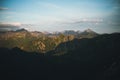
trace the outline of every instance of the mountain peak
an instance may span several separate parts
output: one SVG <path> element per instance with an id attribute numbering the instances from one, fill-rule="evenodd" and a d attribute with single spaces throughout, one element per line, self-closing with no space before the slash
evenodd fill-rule
<path id="1" fill-rule="evenodd" d="M 27 32 L 27 30 L 23 28 L 21 29 L 16 30 L 16 32 Z"/>
<path id="2" fill-rule="evenodd" d="M 95 32 L 93 31 L 92 30 L 88 28 L 89 29 L 87 29 L 83 32 Z"/>

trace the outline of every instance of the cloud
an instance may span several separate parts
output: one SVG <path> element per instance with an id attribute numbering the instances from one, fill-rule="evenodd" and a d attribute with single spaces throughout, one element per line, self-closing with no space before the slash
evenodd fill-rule
<path id="1" fill-rule="evenodd" d="M 13 23 L 9 22 L 3 22 L 1 23 L 0 24 L 1 25 L 6 25 L 17 26 L 21 26 L 21 23 L 17 22 L 11 22 Z"/>
<path id="2" fill-rule="evenodd" d="M 2 7 L 0 7 L 0 10 L 8 10 L 8 8 Z"/>
<path id="3" fill-rule="evenodd" d="M 60 7 L 54 4 L 48 3 L 47 3 L 42 6 L 49 8 L 53 8 L 57 9 L 60 8 Z"/>
<path id="4" fill-rule="evenodd" d="M 114 6 L 113 8 L 117 10 L 120 9 L 120 6 Z"/>
<path id="5" fill-rule="evenodd" d="M 17 22 L 13 22 L 15 23 L 0 23 L 0 31 L 7 31 L 16 30 L 21 28 L 20 25 L 21 27 L 21 23 Z"/>
<path id="6" fill-rule="evenodd" d="M 99 23 L 103 23 L 105 21 L 101 18 L 82 18 L 80 19 L 74 19 L 70 21 L 63 22 L 63 24 L 78 24 L 81 23 L 79 24 L 84 23 L 96 23 L 94 24 Z"/>

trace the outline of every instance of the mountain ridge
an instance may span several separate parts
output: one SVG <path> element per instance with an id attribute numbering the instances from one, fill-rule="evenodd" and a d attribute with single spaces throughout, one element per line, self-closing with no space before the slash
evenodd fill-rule
<path id="1" fill-rule="evenodd" d="M 38 79 L 45 79 L 46 76 L 49 76 L 49 79 L 56 80 L 60 76 L 59 80 L 64 79 L 69 79 L 71 80 L 75 78 L 79 79 L 83 79 L 88 80 L 88 79 L 97 80 L 119 80 L 120 78 L 119 74 L 120 72 L 120 49 L 119 51 L 120 43 L 120 33 L 113 33 L 115 34 L 110 34 L 100 35 L 96 37 L 92 38 L 83 38 L 82 40 L 78 39 L 74 39 L 74 40 L 62 43 L 58 45 L 58 47 L 52 51 L 45 53 L 47 54 L 42 54 L 34 52 L 28 52 L 24 51 L 19 48 L 8 49 L 6 48 L 0 48 L 0 52 L 1 52 L 0 56 L 0 60 L 2 61 L 0 70 L 1 68 L 2 75 L 7 76 L 3 74 L 9 73 L 13 73 L 11 74 L 7 74 L 9 79 L 17 77 L 19 77 L 21 78 L 17 80 L 19 80 L 22 78 L 32 80 L 36 77 Z M 67 49 L 63 50 L 64 48 L 65 47 L 60 45 L 62 44 L 66 44 L 67 42 L 67 48 L 71 47 L 72 45 L 76 47 L 72 49 L 74 50 L 68 49 L 66 52 L 64 51 Z M 63 48 L 63 49 L 59 50 L 59 49 L 57 51 L 57 48 Z M 66 53 L 62 53 L 59 51 L 62 51 Z M 5 76 L 4 79 L 6 78 Z"/>
<path id="2" fill-rule="evenodd" d="M 91 30 L 91 32 L 86 32 L 70 31 L 72 30 L 68 31 L 55 33 L 46 33 L 35 31 L 31 31 L 33 32 L 28 31 L 25 29 L 18 29 L 20 30 L 13 31 L 9 31 L 2 33 L 0 33 L 0 47 L 12 48 L 17 47 L 18 47 L 23 50 L 29 51 L 32 52 L 30 51 L 42 52 L 44 53 L 48 51 L 52 50 L 61 43 L 64 42 L 70 41 L 76 38 L 80 39 L 83 38 L 92 38 L 98 35 L 99 34 L 95 33 Z M 82 34 L 83 33 L 85 34 Z M 11 43 L 12 42 L 14 43 Z"/>

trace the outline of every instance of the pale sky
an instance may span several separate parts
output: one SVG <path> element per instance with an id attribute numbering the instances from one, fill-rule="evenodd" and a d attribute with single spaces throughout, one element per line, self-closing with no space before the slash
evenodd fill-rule
<path id="1" fill-rule="evenodd" d="M 97 32 L 104 33 L 120 32 L 120 9 L 120 1 L 118 0 L 0 0 L 0 29 L 7 28 L 7 29 L 12 28 L 8 26 L 8 24 L 9 24 L 13 25 L 17 27 L 24 28 L 31 31 L 54 31 L 73 30 L 81 30 L 81 31 L 89 28 Z M 6 28 L 5 25 L 7 25 L 7 26 Z M 3 26 L 4 25 L 4 28 Z"/>

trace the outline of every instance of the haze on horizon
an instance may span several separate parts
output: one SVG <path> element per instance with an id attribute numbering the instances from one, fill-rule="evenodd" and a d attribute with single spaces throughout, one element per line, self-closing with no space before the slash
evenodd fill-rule
<path id="1" fill-rule="evenodd" d="M 0 29 L 6 30 L 20 28 L 24 28 L 31 31 L 54 31 L 73 30 L 84 30 L 89 28 L 97 32 L 101 33 L 105 33 L 120 32 L 120 13 L 120 1 L 118 0 L 0 0 Z M 10 27 L 13 26 L 15 27 Z"/>

